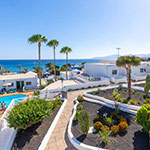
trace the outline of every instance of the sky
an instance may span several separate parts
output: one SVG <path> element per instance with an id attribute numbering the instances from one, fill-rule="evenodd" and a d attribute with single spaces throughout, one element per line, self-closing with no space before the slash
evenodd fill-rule
<path id="1" fill-rule="evenodd" d="M 37 59 L 38 57 L 37 44 L 30 44 L 26 41 L 34 34 L 41 34 L 46 37 L 49 41 L 56 38 L 60 43 L 56 50 L 56 59 L 65 59 L 65 55 L 60 53 L 61 47 L 67 46 L 72 48 L 72 53 L 68 54 L 70 59 L 79 59 L 96 57 L 105 56 L 117 53 L 116 47 L 121 47 L 120 54 L 137 54 L 150 53 L 150 0 L 1 0 L 0 3 L 0 59 Z M 42 59 L 53 59 L 53 53 L 52 48 L 48 47 L 44 44 L 42 44 L 41 51 Z"/>

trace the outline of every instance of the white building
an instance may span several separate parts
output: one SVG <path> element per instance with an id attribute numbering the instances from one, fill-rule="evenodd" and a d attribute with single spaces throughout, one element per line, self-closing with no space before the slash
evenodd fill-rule
<path id="1" fill-rule="evenodd" d="M 5 90 L 14 89 L 18 89 L 16 90 L 25 88 L 29 89 L 33 89 L 37 88 L 37 80 L 38 78 L 36 73 L 32 72 L 29 72 L 25 74 L 21 74 L 5 75 L 0 75 L 0 90 L 5 87 L 7 89 Z"/>
<path id="2" fill-rule="evenodd" d="M 121 67 L 117 67 L 115 63 L 115 60 L 104 60 L 98 63 L 89 63 L 85 64 L 84 69 L 84 73 L 85 73 L 91 76 L 98 77 L 102 77 L 109 78 L 111 82 L 112 81 L 116 83 L 119 82 L 125 82 L 127 81 L 126 76 L 126 71 L 125 69 Z M 150 75 L 150 62 L 141 62 L 141 64 L 139 66 L 135 67 L 131 67 L 131 77 L 132 79 L 137 81 L 138 80 L 144 80 L 149 73 Z"/>

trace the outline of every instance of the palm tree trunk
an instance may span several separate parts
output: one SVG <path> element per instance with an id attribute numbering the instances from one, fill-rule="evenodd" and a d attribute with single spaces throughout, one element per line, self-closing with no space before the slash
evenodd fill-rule
<path id="1" fill-rule="evenodd" d="M 68 53 L 66 53 L 66 78 L 68 81 Z"/>
<path id="2" fill-rule="evenodd" d="M 55 58 L 55 46 L 53 47 L 54 55 L 54 70 L 55 82 L 56 80 L 56 71 Z"/>
<path id="3" fill-rule="evenodd" d="M 39 41 L 38 45 L 38 49 L 39 57 L 39 77 L 40 89 L 41 87 L 41 55 L 40 51 L 41 43 Z"/>
<path id="4" fill-rule="evenodd" d="M 131 95 L 132 97 L 131 92 L 131 68 L 129 66 L 127 70 L 127 74 L 128 88 L 128 95 L 129 97 L 127 98 L 131 99 Z"/>

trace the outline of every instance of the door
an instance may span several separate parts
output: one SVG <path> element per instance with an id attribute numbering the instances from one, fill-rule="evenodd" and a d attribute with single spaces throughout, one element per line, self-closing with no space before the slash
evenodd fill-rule
<path id="1" fill-rule="evenodd" d="M 22 88 L 20 86 L 20 81 L 16 81 L 16 85 L 17 89 L 18 89 Z"/>

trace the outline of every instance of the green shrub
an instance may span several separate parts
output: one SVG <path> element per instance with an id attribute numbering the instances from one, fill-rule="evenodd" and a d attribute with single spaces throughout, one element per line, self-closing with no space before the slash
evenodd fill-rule
<path id="1" fill-rule="evenodd" d="M 85 99 L 82 97 L 84 96 L 78 95 L 77 99 L 79 102 L 83 102 Z"/>
<path id="2" fill-rule="evenodd" d="M 96 93 L 93 91 L 90 93 L 94 95 Z"/>
<path id="3" fill-rule="evenodd" d="M 81 89 L 85 89 L 83 86 Z"/>
<path id="4" fill-rule="evenodd" d="M 90 118 L 89 113 L 85 110 L 84 110 L 80 112 L 78 117 L 78 121 L 82 132 L 85 133 L 87 133 L 89 129 L 90 125 Z"/>
<path id="5" fill-rule="evenodd" d="M 107 90 L 103 90 L 103 92 L 107 92 Z"/>
<path id="6" fill-rule="evenodd" d="M 78 111 L 79 110 L 82 110 L 83 108 L 83 107 L 80 102 L 77 106 Z"/>
<path id="7" fill-rule="evenodd" d="M 113 97 L 115 98 L 119 96 L 119 94 L 115 89 L 113 92 Z"/>
<path id="8" fill-rule="evenodd" d="M 122 102 L 127 104 L 128 102 L 128 100 L 127 99 L 123 99 L 123 101 Z"/>
<path id="9" fill-rule="evenodd" d="M 141 104 L 141 101 L 139 99 L 137 103 L 140 104 Z"/>
<path id="10" fill-rule="evenodd" d="M 148 96 L 150 88 L 150 83 L 146 83 L 146 85 L 144 87 L 144 91 L 146 95 L 147 96 Z"/>
<path id="11" fill-rule="evenodd" d="M 100 131 L 99 130 L 99 134 L 100 134 L 102 138 L 102 142 L 106 144 L 110 143 L 109 136 L 111 133 L 111 131 L 110 131 L 105 128 L 104 130 Z"/>
<path id="12" fill-rule="evenodd" d="M 137 92 L 137 89 L 133 90 L 136 92 Z"/>
<path id="13" fill-rule="evenodd" d="M 17 128 L 25 129 L 39 121 L 40 121 L 49 115 L 50 115 L 50 113 L 53 108 L 53 103 L 44 99 L 38 99 L 34 98 L 34 99 L 23 102 L 16 104 L 12 110 L 10 112 L 6 119 L 7 119 L 10 129 L 12 127 Z"/>
<path id="14" fill-rule="evenodd" d="M 100 121 L 101 119 L 102 118 L 98 115 L 96 116 L 95 116 L 93 121 L 96 122 Z"/>
<path id="15" fill-rule="evenodd" d="M 79 115 L 81 111 L 82 110 L 78 110 L 76 111 L 75 120 L 78 120 Z"/>
<path id="16" fill-rule="evenodd" d="M 123 121 L 127 122 L 127 119 L 122 116 L 120 116 L 117 118 L 121 121 L 119 122 L 125 122 Z"/>
<path id="17" fill-rule="evenodd" d="M 134 91 L 133 89 L 132 94 L 135 94 L 135 90 Z"/>
<path id="18" fill-rule="evenodd" d="M 150 83 L 150 76 L 148 74 L 146 78 L 146 83 Z"/>
<path id="19" fill-rule="evenodd" d="M 124 94 L 127 92 L 125 91 L 121 92 Z"/>
<path id="20" fill-rule="evenodd" d="M 150 120 L 149 116 L 150 110 L 150 104 L 145 104 L 137 111 L 136 118 L 136 123 L 142 126 L 147 133 L 149 133 L 150 129 Z"/>
<path id="21" fill-rule="evenodd" d="M 40 91 L 38 90 L 36 91 L 34 91 L 33 96 L 39 96 L 40 95 Z"/>
<path id="22" fill-rule="evenodd" d="M 101 90 L 98 88 L 97 92 L 100 93 Z"/>
<path id="23" fill-rule="evenodd" d="M 68 91 L 74 91 L 72 89 L 68 89 Z"/>
<path id="24" fill-rule="evenodd" d="M 146 100 L 143 100 L 143 103 L 146 104 Z"/>
<path id="25" fill-rule="evenodd" d="M 96 131 L 99 131 L 104 129 L 104 125 L 99 121 L 95 123 L 94 124 L 93 126 Z"/>
<path id="26" fill-rule="evenodd" d="M 121 91 L 122 89 L 122 84 L 119 84 L 118 89 L 118 91 Z"/>
<path id="27" fill-rule="evenodd" d="M 93 88 L 96 88 L 96 86 L 93 86 Z"/>
<path id="28" fill-rule="evenodd" d="M 150 98 L 146 98 L 146 102 L 149 103 L 150 102 Z"/>
<path id="29" fill-rule="evenodd" d="M 56 100 L 52 101 L 53 105 L 53 109 L 57 109 L 62 103 L 61 99 L 58 97 L 56 97 Z"/>
<path id="30" fill-rule="evenodd" d="M 113 123 L 112 117 L 107 117 L 106 116 L 105 121 L 108 126 L 111 126 Z"/>
<path id="31" fill-rule="evenodd" d="M 129 102 L 131 103 L 129 104 L 134 104 L 135 102 L 134 98 L 133 100 L 132 98 Z"/>
<path id="32" fill-rule="evenodd" d="M 141 94 L 142 97 L 146 96 L 144 95 L 146 94 Z"/>
<path id="33" fill-rule="evenodd" d="M 91 86 L 88 86 L 88 88 L 91 88 Z"/>
<path id="34" fill-rule="evenodd" d="M 140 93 L 138 92 L 135 94 L 140 95 Z"/>

